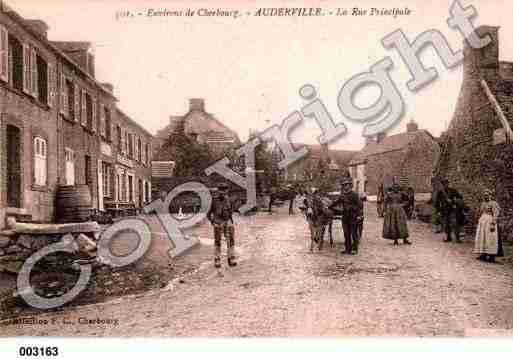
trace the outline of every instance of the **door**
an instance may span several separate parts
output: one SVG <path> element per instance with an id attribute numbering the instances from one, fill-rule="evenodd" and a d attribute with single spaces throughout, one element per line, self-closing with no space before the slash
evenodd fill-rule
<path id="1" fill-rule="evenodd" d="M 71 149 L 67 148 L 65 150 L 65 179 L 66 185 L 75 185 L 75 168 L 74 157 L 74 153 Z"/>
<path id="2" fill-rule="evenodd" d="M 133 189 L 134 189 L 133 184 L 133 176 L 128 176 L 128 185 L 129 197 L 128 201 L 130 202 L 134 202 Z"/>
<path id="3" fill-rule="evenodd" d="M 21 146 L 21 131 L 17 126 L 7 125 L 6 131 L 7 139 L 7 154 L 6 159 L 7 169 L 6 173 L 7 177 L 7 207 L 21 208 L 21 156 L 20 152 Z"/>

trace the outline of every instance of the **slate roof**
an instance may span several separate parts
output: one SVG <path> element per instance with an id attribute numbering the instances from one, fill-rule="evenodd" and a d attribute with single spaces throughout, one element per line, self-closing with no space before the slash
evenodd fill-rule
<path id="1" fill-rule="evenodd" d="M 67 52 L 82 51 L 87 50 L 91 47 L 91 43 L 89 42 L 73 41 L 51 41 L 52 44 L 57 47 L 62 51 Z"/>
<path id="2" fill-rule="evenodd" d="M 350 164 L 355 165 L 364 162 L 368 157 L 389 152 L 402 150 L 421 134 L 426 134 L 434 139 L 434 138 L 428 131 L 424 130 L 420 130 L 412 132 L 408 132 L 387 136 L 379 143 L 371 143 L 367 144 L 364 148 L 353 157 Z"/>
<path id="3" fill-rule="evenodd" d="M 328 149 L 328 157 L 339 165 L 346 166 L 351 160 L 358 152 L 357 151 L 339 150 Z M 295 143 L 291 143 L 292 147 L 296 150 L 304 146 L 306 146 L 309 151 L 309 158 L 320 158 L 323 147 L 318 144 L 309 144 Z"/>
<path id="4" fill-rule="evenodd" d="M 156 136 L 161 139 L 166 140 L 175 129 L 176 125 L 179 121 L 184 121 L 185 133 L 194 133 L 206 139 L 207 142 L 231 142 L 240 143 L 240 139 L 236 133 L 225 125 L 210 113 L 203 111 L 193 110 L 182 116 L 171 116 L 171 122 L 164 128 L 158 131 Z"/>

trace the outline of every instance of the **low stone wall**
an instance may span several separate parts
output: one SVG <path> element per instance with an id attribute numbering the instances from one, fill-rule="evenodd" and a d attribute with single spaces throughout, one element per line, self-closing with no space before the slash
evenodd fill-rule
<path id="1" fill-rule="evenodd" d="M 55 243 L 61 240 L 62 235 L 37 235 L 37 236 L 26 234 L 6 233 L 0 236 L 0 271 L 11 273 L 18 273 L 26 259 L 39 250 L 53 243 Z"/>
<path id="2" fill-rule="evenodd" d="M 18 273 L 26 260 L 33 254 L 45 247 L 58 242 L 64 242 L 69 245 L 78 256 L 85 257 L 95 257 L 96 248 L 95 237 L 99 235 L 100 227 L 96 222 L 90 222 L 66 224 L 40 224 L 18 223 L 13 219 L 8 230 L 0 231 L 0 272 L 5 272 L 14 274 Z M 46 256 L 55 259 L 57 266 L 60 257 L 74 257 L 62 252 L 62 255 L 52 255 Z"/>

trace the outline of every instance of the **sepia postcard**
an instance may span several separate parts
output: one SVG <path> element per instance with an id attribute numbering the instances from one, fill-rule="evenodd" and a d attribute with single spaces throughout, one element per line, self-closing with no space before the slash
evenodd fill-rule
<path id="1" fill-rule="evenodd" d="M 508 0 L 436 0 L 432 1 L 372 0 L 281 1 L 89 0 L 0 0 L 0 337 L 199 338 L 511 338 L 513 334 L 513 42 L 513 8 Z M 29 345 L 16 346 L 17 357 L 59 357 L 59 345 Z"/>

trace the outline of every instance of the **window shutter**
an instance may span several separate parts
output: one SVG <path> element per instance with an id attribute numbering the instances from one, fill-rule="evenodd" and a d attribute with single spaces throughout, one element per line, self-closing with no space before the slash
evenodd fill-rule
<path id="1" fill-rule="evenodd" d="M 75 122 L 79 122 L 81 117 L 81 113 L 80 100 L 81 96 L 80 95 L 80 89 L 79 87 L 75 82 L 74 87 L 74 106 Z"/>
<path id="2" fill-rule="evenodd" d="M 104 105 L 100 103 L 100 125 L 99 123 L 100 131 L 100 135 L 105 138 L 106 136 L 106 127 L 105 110 Z"/>
<path id="3" fill-rule="evenodd" d="M 82 108 L 81 109 L 81 123 L 83 126 L 87 126 L 87 120 L 86 101 L 86 91 L 82 90 L 81 93 Z"/>
<path id="4" fill-rule="evenodd" d="M 138 147 L 139 141 L 139 136 L 136 136 L 134 141 L 135 143 L 135 153 L 134 157 L 136 161 L 139 161 L 139 145 Z"/>
<path id="5" fill-rule="evenodd" d="M 31 91 L 30 91 L 32 96 L 37 97 L 38 95 L 38 78 L 37 57 L 37 53 L 36 51 L 33 47 L 31 50 L 31 61 L 30 59 L 31 67 Z"/>
<path id="6" fill-rule="evenodd" d="M 68 115 L 68 106 L 66 86 L 66 78 L 64 72 L 62 72 L 60 78 L 60 113 L 64 115 Z"/>
<path id="7" fill-rule="evenodd" d="M 9 79 L 8 52 L 8 31 L 4 27 L 0 25 L 0 79 L 7 82 Z"/>
<path id="8" fill-rule="evenodd" d="M 126 144 L 125 129 L 123 128 L 121 128 L 121 149 L 120 149 L 122 154 L 125 154 Z"/>
<path id="9" fill-rule="evenodd" d="M 97 130 L 97 107 L 96 98 L 92 97 L 91 99 L 92 103 L 92 116 L 91 129 L 95 134 Z"/>
<path id="10" fill-rule="evenodd" d="M 144 166 L 146 162 L 145 147 L 145 143 L 143 142 L 141 142 L 141 153 L 142 151 L 141 157 L 142 163 Z"/>
<path id="11" fill-rule="evenodd" d="M 27 44 L 23 44 L 23 91 L 28 94 L 30 94 L 31 84 L 31 75 L 30 64 L 31 60 L 30 49 L 28 45 Z"/>
<path id="12" fill-rule="evenodd" d="M 49 107 L 52 107 L 54 103 L 55 93 L 55 72 L 53 66 L 53 64 L 49 63 L 47 65 L 47 90 L 48 94 L 47 99 L 47 103 Z"/>

